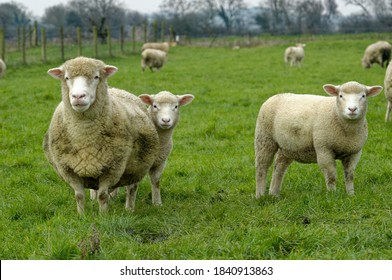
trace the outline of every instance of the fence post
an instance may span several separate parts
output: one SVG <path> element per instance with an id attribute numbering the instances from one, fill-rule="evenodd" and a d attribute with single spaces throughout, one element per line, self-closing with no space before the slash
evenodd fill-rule
<path id="1" fill-rule="evenodd" d="M 108 42 L 108 46 L 109 56 L 111 57 L 113 56 L 112 51 L 112 42 L 111 33 L 111 29 L 109 26 L 107 29 Z"/>
<path id="2" fill-rule="evenodd" d="M 47 59 L 46 61 L 46 32 L 45 28 L 41 28 L 41 59 L 43 63 L 46 63 Z"/>
<path id="3" fill-rule="evenodd" d="M 17 39 L 18 51 L 21 51 L 21 29 L 19 25 L 18 24 L 17 33 Z"/>
<path id="4" fill-rule="evenodd" d="M 1 57 L 4 61 L 5 59 L 5 33 L 3 28 L 0 28 L 0 59 Z"/>
<path id="5" fill-rule="evenodd" d="M 161 24 L 161 42 L 165 42 L 165 21 L 162 21 Z"/>
<path id="6" fill-rule="evenodd" d="M 135 53 L 136 53 L 136 28 L 133 24 L 132 29 L 132 52 Z"/>
<path id="7" fill-rule="evenodd" d="M 144 43 L 148 42 L 147 41 L 147 27 L 148 29 L 147 25 L 147 21 L 145 21 L 144 26 Z"/>
<path id="8" fill-rule="evenodd" d="M 93 41 L 94 57 L 97 58 L 98 56 L 98 47 L 97 32 L 97 27 L 95 26 L 93 26 Z"/>
<path id="9" fill-rule="evenodd" d="M 31 25 L 28 25 L 28 36 L 29 46 L 31 49 L 32 45 L 32 36 L 33 38 L 32 34 L 33 30 Z"/>
<path id="10" fill-rule="evenodd" d="M 34 21 L 33 37 L 34 47 L 37 47 L 38 45 L 38 25 L 37 21 Z"/>
<path id="11" fill-rule="evenodd" d="M 22 37 L 21 35 L 22 43 L 22 60 L 23 64 L 26 64 L 26 28 L 24 25 L 22 28 Z"/>
<path id="12" fill-rule="evenodd" d="M 60 47 L 61 57 L 62 61 L 65 61 L 64 50 L 64 30 L 62 25 L 60 28 Z"/>
<path id="13" fill-rule="evenodd" d="M 120 30 L 120 39 L 121 53 L 124 54 L 124 27 L 125 26 L 121 25 Z"/>
<path id="14" fill-rule="evenodd" d="M 157 42 L 158 40 L 158 24 L 157 20 L 154 20 L 153 25 L 153 42 Z"/>
<path id="15" fill-rule="evenodd" d="M 83 55 L 82 54 L 82 42 L 81 33 L 81 29 L 80 27 L 76 27 L 77 39 L 78 57 L 79 56 Z"/>

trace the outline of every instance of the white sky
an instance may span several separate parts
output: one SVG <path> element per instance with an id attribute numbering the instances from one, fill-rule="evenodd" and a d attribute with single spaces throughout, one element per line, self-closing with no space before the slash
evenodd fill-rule
<path id="1" fill-rule="evenodd" d="M 0 3 L 11 2 L 13 1 L 19 3 L 23 4 L 28 10 L 32 12 L 34 16 L 38 16 L 39 17 L 43 15 L 45 8 L 56 5 L 62 3 L 66 3 L 70 0 L 55 0 L 57 1 L 49 0 L 0 0 Z M 138 11 L 142 13 L 151 13 L 159 11 L 159 7 L 163 0 L 119 0 L 124 3 L 127 8 Z M 346 6 L 343 0 L 336 0 L 338 6 L 338 10 L 343 14 L 348 14 L 359 9 L 353 6 Z M 250 6 L 258 6 L 261 0 L 244 0 Z"/>

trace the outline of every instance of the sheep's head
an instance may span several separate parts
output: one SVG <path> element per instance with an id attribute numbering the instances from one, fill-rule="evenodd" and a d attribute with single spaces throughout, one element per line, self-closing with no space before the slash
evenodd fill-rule
<path id="1" fill-rule="evenodd" d="M 194 96 L 190 94 L 180 95 L 175 95 L 167 91 L 163 91 L 155 95 L 149 95 L 145 94 L 138 96 L 142 101 L 150 106 L 150 110 L 152 119 L 156 126 L 162 129 L 169 129 L 175 127 L 178 121 L 179 117 L 179 107 L 190 103 L 194 98 Z"/>
<path id="2" fill-rule="evenodd" d="M 329 84 L 323 86 L 325 91 L 329 94 L 336 97 L 337 111 L 339 115 L 345 119 L 352 120 L 357 120 L 361 119 L 365 116 L 367 108 L 367 97 L 377 96 L 382 90 L 382 86 L 366 86 L 353 81 L 352 82 L 348 82 L 342 85 L 336 86 Z"/>
<path id="3" fill-rule="evenodd" d="M 62 80 L 63 88 L 63 94 L 65 90 L 67 96 L 63 96 L 63 99 L 68 98 L 70 104 L 75 111 L 80 112 L 84 112 L 88 110 L 95 101 L 97 97 L 97 88 L 99 88 L 99 83 L 106 87 L 106 78 L 112 75 L 117 71 L 116 67 L 104 64 L 102 61 L 84 57 L 79 57 L 67 61 L 62 66 L 48 70 L 48 74 L 57 79 Z"/>
<path id="4" fill-rule="evenodd" d="M 363 57 L 361 61 L 363 67 L 366 68 L 370 68 L 371 66 L 370 60 L 366 57 Z"/>

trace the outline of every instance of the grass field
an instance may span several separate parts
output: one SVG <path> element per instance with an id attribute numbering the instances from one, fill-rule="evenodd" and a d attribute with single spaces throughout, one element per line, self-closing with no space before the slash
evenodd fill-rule
<path id="1" fill-rule="evenodd" d="M 392 39 L 384 34 L 365 34 L 352 36 L 323 36 L 306 38 L 306 57 L 301 68 L 287 68 L 283 62 L 283 51 L 289 45 L 295 43 L 296 38 L 270 39 L 263 45 L 234 51 L 228 47 L 210 48 L 179 46 L 171 49 L 168 63 L 160 73 L 141 73 L 139 55 L 120 55 L 102 58 L 106 63 L 118 66 L 119 72 L 109 79 L 109 85 L 127 90 L 137 95 L 168 90 L 176 94 L 193 93 L 196 99 L 188 106 L 182 108 L 181 120 L 174 134 L 174 148 L 161 181 L 163 207 L 151 206 L 150 187 L 148 180 L 144 180 L 139 188 L 135 213 L 128 213 L 124 208 L 125 198 L 124 189 L 109 205 L 109 214 L 99 215 L 97 202 L 87 201 L 85 217 L 78 217 L 73 191 L 55 173 L 43 156 L 42 140 L 54 110 L 61 98 L 59 81 L 46 74 L 47 70 L 62 64 L 54 55 L 45 65 L 35 61 L 34 55 L 39 56 L 39 50 L 31 51 L 27 66 L 17 62 L 18 53 L 10 53 L 8 74 L 0 81 L 0 202 L 0 259 L 392 259 L 392 247 L 391 136 L 392 123 L 384 123 L 386 104 L 383 93 L 369 100 L 368 120 L 369 124 L 369 136 L 355 174 L 355 196 L 350 197 L 345 194 L 342 169 L 339 162 L 337 192 L 327 192 L 322 175 L 317 165 L 292 164 L 285 178 L 280 198 L 265 197 L 259 201 L 255 199 L 254 158 L 253 142 L 255 122 L 261 104 L 271 95 L 282 92 L 309 93 L 324 95 L 322 87 L 325 83 L 339 84 L 352 80 L 369 85 L 383 85 L 385 70 L 376 65 L 367 70 L 361 68 L 360 60 L 367 45 L 379 39 Z M 67 52 L 67 58 L 72 58 L 72 52 Z"/>

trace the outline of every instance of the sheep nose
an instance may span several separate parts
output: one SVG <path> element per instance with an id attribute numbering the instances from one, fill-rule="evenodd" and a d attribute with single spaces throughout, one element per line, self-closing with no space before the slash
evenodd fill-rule
<path id="1" fill-rule="evenodd" d="M 74 93 L 76 94 L 72 94 L 72 98 L 78 99 L 82 99 L 86 97 L 86 94 L 84 93 Z"/>
<path id="2" fill-rule="evenodd" d="M 357 107 L 349 107 L 348 110 L 353 113 L 357 110 Z"/>
<path id="3" fill-rule="evenodd" d="M 163 123 L 168 123 L 172 120 L 169 118 L 163 118 L 161 119 Z"/>

